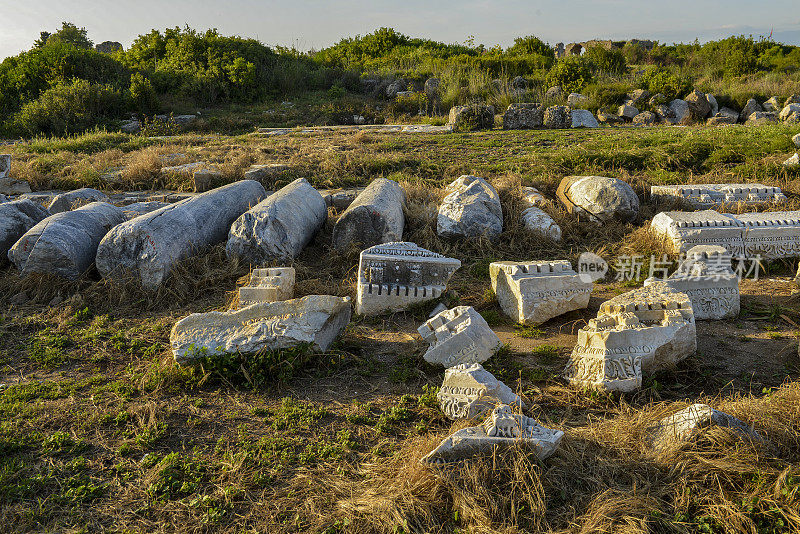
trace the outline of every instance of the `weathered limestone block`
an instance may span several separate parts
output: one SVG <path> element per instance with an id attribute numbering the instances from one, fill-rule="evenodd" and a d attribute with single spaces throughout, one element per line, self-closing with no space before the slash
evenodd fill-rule
<path id="1" fill-rule="evenodd" d="M 214 169 L 202 169 L 194 171 L 192 175 L 194 192 L 202 193 L 211 190 L 220 185 L 224 179 L 224 176 L 221 171 Z"/>
<path id="2" fill-rule="evenodd" d="M 557 105 L 559 106 L 550 106 L 544 111 L 543 120 L 543 125 L 545 128 L 556 129 L 566 129 L 571 127 L 572 123 L 571 109 L 567 106 Z"/>
<path id="3" fill-rule="evenodd" d="M 263 186 L 255 181 L 243 180 L 178 202 L 123 223 L 107 234 L 98 247 L 96 262 L 98 270 L 105 278 L 132 274 L 148 289 L 155 289 L 161 284 L 175 263 L 205 247 L 222 242 L 227 237 L 230 226 L 241 214 L 264 198 L 265 194 Z"/>
<path id="4" fill-rule="evenodd" d="M 522 211 L 522 218 L 526 228 L 532 232 L 540 233 L 542 235 L 555 241 L 560 241 L 562 236 L 562 231 L 560 227 L 550 215 L 538 207 L 532 206 Z"/>
<path id="5" fill-rule="evenodd" d="M 191 177 L 194 172 L 206 169 L 210 169 L 208 162 L 191 162 L 191 163 L 162 167 L 161 172 L 163 175 L 172 176 Z"/>
<path id="6" fill-rule="evenodd" d="M 515 413 L 510 406 L 501 405 L 495 408 L 481 425 L 460 430 L 448 437 L 435 449 L 419 461 L 424 465 L 440 465 L 460 461 L 476 455 L 515 446 L 521 446 L 532 450 L 539 460 L 544 460 L 554 453 L 564 435 L 562 431 L 548 429 L 540 425 L 535 419 Z"/>
<path id="7" fill-rule="evenodd" d="M 678 254 L 686 252 L 691 248 L 697 245 L 718 245 L 724 247 L 735 257 L 740 257 L 744 255 L 744 224 L 732 215 L 722 214 L 712 210 L 693 212 L 663 212 L 656 215 L 651 222 L 651 231 L 656 235 L 666 239 L 672 252 Z"/>
<path id="8" fill-rule="evenodd" d="M 794 167 L 800 165 L 800 153 L 796 153 L 783 162 L 783 166 L 790 167 Z"/>
<path id="9" fill-rule="evenodd" d="M 589 128 L 595 128 L 599 127 L 598 121 L 590 111 L 581 109 L 573 109 L 571 112 L 571 128 L 578 128 L 582 127 Z"/>
<path id="10" fill-rule="evenodd" d="M 709 245 L 699 245 L 690 249 L 676 271 L 663 282 L 675 290 L 689 296 L 696 320 L 717 320 L 737 317 L 740 311 L 740 294 L 738 277 L 731 268 L 731 255 L 724 247 Z M 660 280 L 649 278 L 643 283 L 647 287 Z"/>
<path id="11" fill-rule="evenodd" d="M 405 194 L 402 188 L 397 182 L 382 178 L 377 178 L 359 195 L 339 218 L 334 225 L 332 242 L 335 249 L 345 249 L 352 244 L 359 244 L 366 247 L 401 240 L 405 222 L 403 210 L 405 203 Z"/>
<path id="12" fill-rule="evenodd" d="M 25 233 L 8 252 L 9 258 L 22 274 L 41 273 L 53 274 L 70 279 L 76 279 L 94 263 L 98 246 L 105 235 L 113 228 L 126 220 L 122 210 L 106 202 L 94 202 L 73 210 L 55 214 L 41 221 Z"/>
<path id="13" fill-rule="evenodd" d="M 714 426 L 729 428 L 737 433 L 740 437 L 757 441 L 762 441 L 761 436 L 749 425 L 739 419 L 704 404 L 694 404 L 661 420 L 654 433 L 653 445 L 657 449 L 665 448 L 673 443 L 687 441 L 697 436 L 702 429 Z"/>
<path id="14" fill-rule="evenodd" d="M 521 398 L 502 382 L 498 380 L 479 363 L 454 366 L 446 370 L 443 383 L 437 395 L 442 410 L 447 417 L 453 420 L 462 419 L 471 419 L 482 415 L 499 404 L 513 405 L 522 408 L 526 407 Z"/>
<path id="15" fill-rule="evenodd" d="M 602 304 L 597 317 L 578 331 L 578 340 L 564 373 L 565 378 L 575 386 L 627 392 L 641 388 L 642 374 L 670 368 L 696 351 L 696 331 L 694 314 L 689 297 L 674 290 L 662 282 L 656 282 L 651 285 L 622 294 Z"/>
<path id="16" fill-rule="evenodd" d="M 614 124 L 618 124 L 624 122 L 624 119 L 613 113 L 608 112 L 603 110 L 598 110 L 597 115 L 598 121 L 609 125 Z"/>
<path id="17" fill-rule="evenodd" d="M 772 111 L 777 112 L 781 110 L 783 106 L 781 106 L 777 96 L 773 96 L 763 103 L 763 109 L 766 111 Z"/>
<path id="18" fill-rule="evenodd" d="M 22 199 L 13 201 L 0 203 L 0 266 L 8 262 L 8 251 L 23 235 L 38 223 L 50 215 L 46 209 L 37 203 L 27 199 Z"/>
<path id="19" fill-rule="evenodd" d="M 83 205 L 92 202 L 110 202 L 109 197 L 100 191 L 90 188 L 83 188 L 60 194 L 53 198 L 48 207 L 49 213 L 54 214 L 71 210 L 77 204 Z"/>
<path id="20" fill-rule="evenodd" d="M 412 304 L 430 301 L 440 297 L 445 291 L 449 279 L 462 264 L 459 260 L 445 257 L 427 250 L 409 242 L 395 242 L 372 247 L 361 252 L 358 273 L 356 313 L 366 315 L 374 315 L 392 311 L 402 311 Z"/>
<path id="21" fill-rule="evenodd" d="M 494 107 L 481 104 L 470 104 L 472 105 L 455 106 L 450 109 L 447 125 L 455 131 L 471 131 L 483 129 L 491 129 L 494 125 Z"/>
<path id="22" fill-rule="evenodd" d="M 588 101 L 588 97 L 582 94 L 573 92 L 567 96 L 567 105 L 572 108 L 574 108 Z"/>
<path id="23" fill-rule="evenodd" d="M 786 197 L 779 187 L 765 186 L 761 184 L 754 183 L 752 184 L 703 184 L 681 185 L 651 186 L 651 198 L 656 201 L 673 198 L 677 198 L 687 201 L 694 209 L 705 209 L 714 207 L 724 203 L 743 203 L 749 205 L 753 204 L 772 203 L 778 204 L 786 202 Z"/>
<path id="24" fill-rule="evenodd" d="M 260 264 L 277 259 L 292 259 L 298 256 L 324 224 L 327 217 L 327 207 L 324 200 L 317 190 L 311 186 L 306 179 L 300 178 L 284 187 L 240 216 L 231 226 L 225 252 L 229 257 L 240 256 L 256 264 Z"/>
<path id="25" fill-rule="evenodd" d="M 792 103 L 785 106 L 781 111 L 778 116 L 781 121 L 789 123 L 797 123 L 800 119 L 800 104 Z"/>
<path id="26" fill-rule="evenodd" d="M 503 225 L 503 213 L 498 193 L 490 184 L 480 177 L 464 175 L 458 178 L 448 185 L 447 189 L 448 193 L 438 211 L 437 226 L 437 233 L 441 236 L 446 238 L 487 236 L 492 239 L 496 238 L 501 234 Z"/>
<path id="27" fill-rule="evenodd" d="M 617 219 L 626 222 L 633 221 L 639 214 L 639 201 L 638 197 L 629 184 L 618 179 L 600 176 L 569 176 L 562 179 L 557 190 L 557 195 L 569 212 L 586 217 L 591 221 L 602 223 L 613 219 Z"/>
<path id="28" fill-rule="evenodd" d="M 447 368 L 463 364 L 482 363 L 492 356 L 501 346 L 501 342 L 480 314 L 471 307 L 467 306 L 460 306 L 441 312 L 419 327 L 418 332 L 430 345 L 423 358 L 431 364 L 440 364 Z"/>
<path id="29" fill-rule="evenodd" d="M 529 129 L 541 127 L 543 123 L 543 106 L 538 103 L 511 103 L 503 116 L 503 129 Z"/>
<path id="30" fill-rule="evenodd" d="M 764 260 L 794 257 L 800 256 L 800 211 L 749 213 L 740 214 L 735 216 L 744 226 L 743 242 L 744 246 L 744 257 L 749 258 L 759 257 Z"/>
<path id="31" fill-rule="evenodd" d="M 530 207 L 536 206 L 542 203 L 546 200 L 544 196 L 539 190 L 534 187 L 522 187 L 522 194 L 524 202 Z"/>
<path id="32" fill-rule="evenodd" d="M 560 261 L 520 262 L 505 261 L 490 263 L 490 276 L 493 290 L 504 313 L 517 322 L 527 325 L 537 325 L 545 322 L 552 318 L 577 309 L 584 309 L 588 306 L 593 284 L 577 274 L 567 260 Z"/>
<path id="33" fill-rule="evenodd" d="M 266 303 L 293 299 L 296 274 L 294 268 L 290 267 L 253 269 L 249 286 L 244 286 L 239 289 L 239 307 L 241 308 L 258 303 Z"/>
<path id="34" fill-rule="evenodd" d="M 164 207 L 169 205 L 169 203 L 157 201 L 143 201 L 129 204 L 122 207 L 121 208 L 125 216 L 129 220 Z"/>
<path id="35" fill-rule="evenodd" d="M 176 323 L 171 331 L 170 340 L 174 357 L 177 363 L 186 363 L 199 358 L 229 353 L 251 354 L 263 350 L 275 350 L 291 348 L 306 343 L 311 344 L 316 351 L 324 352 L 348 324 L 351 316 L 350 298 L 325 295 L 312 295 L 301 298 L 278 302 L 254 304 L 238 310 L 229 312 L 214 312 L 192 314 Z"/>

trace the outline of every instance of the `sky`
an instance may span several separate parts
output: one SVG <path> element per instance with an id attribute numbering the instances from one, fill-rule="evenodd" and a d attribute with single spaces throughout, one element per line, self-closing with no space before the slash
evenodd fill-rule
<path id="1" fill-rule="evenodd" d="M 653 39 L 663 43 L 703 41 L 741 34 L 757 36 L 773 33 L 774 40 L 800 46 L 800 0 L 771 0 L 762 4 L 751 0 L 669 0 L 662 2 L 623 0 L 378 0 L 365 1 L 347 0 L 326 1 L 316 0 L 28 0 L 0 0 L 3 22 L 0 31 L 0 59 L 30 48 L 40 31 L 54 31 L 66 20 L 84 28 L 94 42 L 117 41 L 128 47 L 137 35 L 156 29 L 188 25 L 198 30 L 216 28 L 223 34 L 255 38 L 268 45 L 294 46 L 303 50 L 324 48 L 342 38 L 369 33 L 383 25 L 414 37 L 424 37 L 448 43 L 463 43 L 472 36 L 475 43 L 509 46 L 517 36 L 534 35 L 552 44 L 584 41 L 591 39 Z"/>

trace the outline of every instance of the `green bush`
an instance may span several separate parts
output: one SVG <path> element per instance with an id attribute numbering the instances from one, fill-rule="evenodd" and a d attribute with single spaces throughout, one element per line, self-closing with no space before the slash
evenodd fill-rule
<path id="1" fill-rule="evenodd" d="M 547 78 L 547 83 L 551 86 L 560 86 L 567 93 L 574 92 L 578 92 L 593 81 L 593 75 L 588 61 L 580 56 L 571 56 L 559 60 L 549 72 Z"/>
<path id="2" fill-rule="evenodd" d="M 692 89 L 693 83 L 691 79 L 658 67 L 651 67 L 646 70 L 639 80 L 639 86 L 649 91 L 653 94 L 661 93 L 670 99 L 680 98 L 689 93 Z"/>
<path id="3" fill-rule="evenodd" d="M 135 110 L 144 115 L 151 115 L 160 112 L 160 103 L 155 90 L 150 80 L 140 73 L 134 73 L 131 77 L 130 86 L 128 90 L 132 106 Z"/>
<path id="4" fill-rule="evenodd" d="M 593 46 L 588 48 L 584 55 L 585 60 L 589 62 L 597 72 L 603 73 L 616 76 L 621 76 L 627 72 L 627 64 L 624 54 L 618 49 L 609 50 L 601 46 Z"/>

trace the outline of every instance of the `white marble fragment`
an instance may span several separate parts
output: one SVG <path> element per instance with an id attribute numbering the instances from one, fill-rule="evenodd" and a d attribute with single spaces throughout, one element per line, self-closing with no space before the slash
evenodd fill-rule
<path id="1" fill-rule="evenodd" d="M 352 244 L 359 244 L 363 246 L 371 246 L 383 243 L 395 242 L 401 239 L 405 223 L 404 211 L 405 201 L 405 194 L 401 186 L 395 181 L 383 178 L 376 178 L 357 197 L 337 220 L 334 226 L 332 240 L 333 247 L 339 250 L 345 249 Z"/>
<path id="2" fill-rule="evenodd" d="M 412 304 L 430 301 L 440 297 L 445 290 L 450 277 L 461 265 L 460 261 L 427 250 L 409 242 L 394 242 L 374 246 L 361 252 L 358 272 L 356 313 L 366 315 L 375 315 L 392 311 L 402 311 Z"/>
<path id="3" fill-rule="evenodd" d="M 783 165 L 787 167 L 794 167 L 800 165 L 800 153 L 796 153 L 783 162 Z"/>
<path id="4" fill-rule="evenodd" d="M 474 176 L 464 175 L 455 180 L 446 187 L 448 192 L 439 208 L 437 220 L 437 233 L 441 236 L 450 238 L 459 237 L 473 237 L 486 236 L 493 239 L 498 237 L 502 231 L 503 223 L 503 215 L 499 196 L 495 188 L 482 178 Z"/>
<path id="5" fill-rule="evenodd" d="M 450 419 L 471 419 L 479 416 L 492 409 L 496 405 L 501 404 L 514 405 L 524 409 L 524 403 L 510 388 L 496 378 L 479 363 L 457 365 L 446 370 L 443 383 L 437 395 L 443 413 Z"/>
<path id="6" fill-rule="evenodd" d="M 515 413 L 510 406 L 502 405 L 495 408 L 481 425 L 460 430 L 443 440 L 439 446 L 419 461 L 424 465 L 440 465 L 460 461 L 482 453 L 504 448 L 519 446 L 532 450 L 539 460 L 544 460 L 553 454 L 564 436 L 563 432 L 542 427 L 535 419 Z"/>
<path id="7" fill-rule="evenodd" d="M 239 307 L 242 308 L 257 303 L 265 303 L 288 300 L 293 298 L 296 272 L 293 267 L 279 267 L 277 268 L 269 268 L 253 269 L 249 285 L 241 287 L 239 291 Z"/>
<path id="8" fill-rule="evenodd" d="M 552 318 L 574 310 L 587 308 L 589 302 L 593 284 L 576 273 L 567 259 L 558 261 L 518 262 L 505 261 L 490 263 L 490 276 L 493 290 L 504 313 L 517 322 L 527 325 L 538 325 Z"/>
<path id="9" fill-rule="evenodd" d="M 773 187 L 755 183 L 751 184 L 703 184 L 681 185 L 651 186 L 651 198 L 656 201 L 671 198 L 677 198 L 687 201 L 693 208 L 698 209 L 712 208 L 724 203 L 742 203 L 747 205 L 756 204 L 773 203 L 777 204 L 786 202 L 786 197 L 779 187 Z"/>
<path id="10" fill-rule="evenodd" d="M 562 234 L 561 228 L 551 216 L 543 210 L 537 207 L 533 206 L 522 211 L 522 218 L 526 228 L 532 232 L 538 233 L 557 242 L 561 240 Z"/>
<path id="11" fill-rule="evenodd" d="M 761 437 L 751 426 L 732 416 L 703 404 L 694 404 L 688 407 L 662 419 L 654 433 L 654 445 L 657 449 L 664 448 L 672 443 L 688 441 L 694 437 L 704 428 L 716 426 L 729 428 L 733 430 L 741 437 L 761 441 Z"/>
<path id="12" fill-rule="evenodd" d="M 463 364 L 482 363 L 491 357 L 501 346 L 500 340 L 483 318 L 474 308 L 467 306 L 459 306 L 452 309 L 444 311 L 425 322 L 418 330 L 423 339 L 430 345 L 424 356 L 425 361 L 434 364 L 440 364 L 447 368 Z"/>
<path id="13" fill-rule="evenodd" d="M 689 296 L 675 291 L 663 282 L 655 282 L 649 286 L 634 290 L 610 299 L 601 306 L 597 318 L 592 320 L 578 332 L 578 340 L 564 372 L 565 378 L 574 386 L 628 392 L 641 388 L 642 374 L 671 368 L 696 351 L 696 331 L 694 315 Z"/>
<path id="14" fill-rule="evenodd" d="M 325 295 L 312 295 L 301 298 L 278 302 L 254 304 L 236 311 L 199 313 L 193 314 L 177 322 L 171 331 L 170 342 L 175 360 L 179 363 L 186 363 L 200 358 L 228 353 L 252 354 L 262 350 L 276 350 L 290 348 L 306 343 L 311 344 L 314 350 L 324 352 L 347 325 L 351 315 L 350 298 Z"/>
<path id="15" fill-rule="evenodd" d="M 658 213 L 651 222 L 651 231 L 657 236 L 667 239 L 667 243 L 672 252 L 677 254 L 686 252 L 691 248 L 697 245 L 719 245 L 727 249 L 735 258 L 744 255 L 743 224 L 732 215 L 722 214 L 712 210 L 693 212 L 681 212 L 675 211 Z"/>

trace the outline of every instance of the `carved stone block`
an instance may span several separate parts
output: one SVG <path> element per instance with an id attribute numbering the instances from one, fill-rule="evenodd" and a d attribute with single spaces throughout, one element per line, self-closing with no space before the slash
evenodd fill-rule
<path id="1" fill-rule="evenodd" d="M 651 222 L 651 230 L 657 235 L 666 238 L 672 251 L 677 254 L 686 252 L 691 248 L 697 245 L 718 245 L 727 249 L 733 256 L 738 257 L 744 255 L 744 237 L 743 224 L 732 215 L 722 214 L 712 210 L 693 212 L 663 212 L 656 215 Z"/>
<path id="2" fill-rule="evenodd" d="M 437 395 L 442 410 L 447 417 L 454 420 L 461 419 L 470 419 L 480 416 L 498 404 L 509 404 L 524 407 L 522 400 L 507 386 L 496 378 L 479 363 L 457 365 L 446 370 L 443 383 Z"/>
<path id="3" fill-rule="evenodd" d="M 676 198 L 686 200 L 694 209 L 703 209 L 712 208 L 724 203 L 762 204 L 767 203 L 782 203 L 787 200 L 780 188 L 756 184 L 694 184 L 690 185 L 679 185 L 651 186 L 651 196 L 652 200 L 671 199 Z"/>
<path id="4" fill-rule="evenodd" d="M 465 306 L 460 306 L 455 308 L 441 312 L 419 327 L 418 332 L 430 346 L 424 356 L 425 360 L 433 364 L 440 364 L 447 368 L 462 364 L 482 363 L 492 356 L 497 349 L 501 346 L 501 342 L 480 314 L 471 307 Z"/>
<path id="5" fill-rule="evenodd" d="M 245 307 L 255 303 L 280 301 L 292 299 L 295 282 L 295 269 L 291 267 L 280 267 L 278 268 L 270 268 L 254 269 L 251 274 L 251 279 L 248 286 L 244 286 L 239 289 L 239 307 Z"/>
<path id="6" fill-rule="evenodd" d="M 750 213 L 739 214 L 735 217 L 744 225 L 744 256 L 751 259 L 759 255 L 761 259 L 768 260 L 800 256 L 800 211 L 786 211 L 782 212 Z"/>

